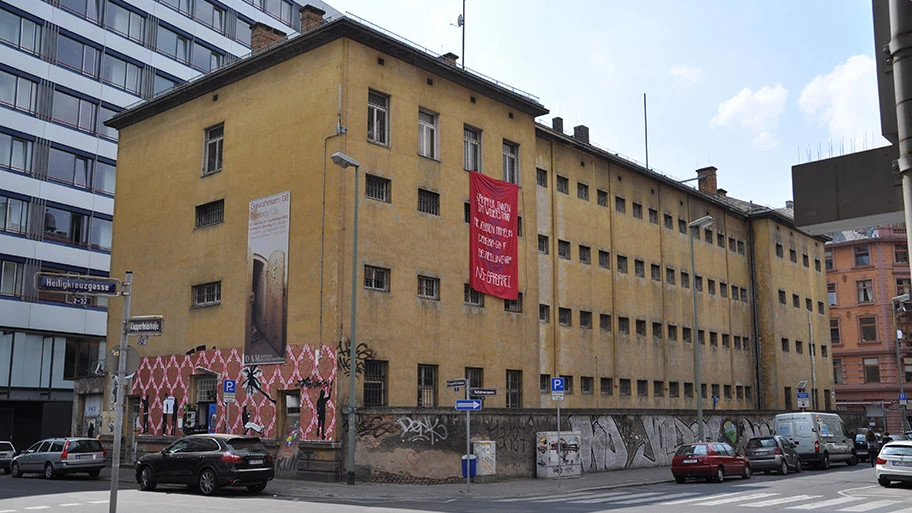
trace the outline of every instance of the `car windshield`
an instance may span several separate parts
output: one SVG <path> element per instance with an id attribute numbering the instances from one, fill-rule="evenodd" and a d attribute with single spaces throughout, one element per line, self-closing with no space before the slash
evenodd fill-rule
<path id="1" fill-rule="evenodd" d="M 228 441 L 228 445 L 233 448 L 235 452 L 239 454 L 254 453 L 264 453 L 267 451 L 258 438 L 236 438 Z"/>
<path id="2" fill-rule="evenodd" d="M 707 447 L 704 445 L 686 445 L 679 448 L 676 453 L 677 456 L 707 455 Z"/>
<path id="3" fill-rule="evenodd" d="M 912 456 L 912 447 L 903 445 L 901 446 L 892 446 L 888 445 L 881 450 L 880 455 L 905 456 Z"/>
<path id="4" fill-rule="evenodd" d="M 776 447 L 777 444 L 773 438 L 755 438 L 748 441 L 747 448 L 749 449 L 753 449 L 765 447 Z"/>
<path id="5" fill-rule="evenodd" d="M 68 451 L 71 453 L 83 453 L 102 452 L 102 448 L 100 442 L 96 440 L 86 439 L 75 440 L 74 438 L 69 441 Z"/>
<path id="6" fill-rule="evenodd" d="M 10 442 L 0 442 L 0 451 L 14 451 L 14 449 Z"/>
<path id="7" fill-rule="evenodd" d="M 865 435 L 861 434 L 857 434 L 855 437 L 855 441 L 857 442 L 861 442 L 865 441 Z"/>

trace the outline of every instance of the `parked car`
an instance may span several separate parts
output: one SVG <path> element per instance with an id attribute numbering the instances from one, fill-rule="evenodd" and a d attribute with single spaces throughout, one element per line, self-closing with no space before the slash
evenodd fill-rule
<path id="1" fill-rule="evenodd" d="M 15 448 L 11 442 L 7 441 L 0 441 L 0 466 L 6 474 L 10 474 L 10 464 L 16 453 Z"/>
<path id="2" fill-rule="evenodd" d="M 908 441 L 888 442 L 881 450 L 875 461 L 875 475 L 879 484 L 885 487 L 889 487 L 893 481 L 897 481 L 912 482 L 912 442 Z"/>
<path id="3" fill-rule="evenodd" d="M 181 438 L 160 452 L 144 455 L 136 462 L 135 475 L 141 489 L 145 491 L 155 490 L 158 484 L 181 484 L 198 487 L 204 495 L 215 495 L 224 486 L 244 486 L 253 493 L 260 493 L 275 476 L 274 459 L 257 437 L 226 434 L 196 434 Z"/>
<path id="4" fill-rule="evenodd" d="M 754 471 L 777 471 L 782 475 L 786 475 L 790 470 L 801 472 L 801 462 L 793 444 L 783 437 L 778 436 L 759 437 L 751 438 L 746 444 L 746 454 Z"/>
<path id="5" fill-rule="evenodd" d="M 855 435 L 854 442 L 856 453 L 860 461 L 868 461 L 869 457 L 866 437 L 865 433 L 860 433 Z M 882 434 L 875 432 L 875 436 L 877 440 L 877 446 L 878 452 L 884 443 Z"/>
<path id="6" fill-rule="evenodd" d="M 796 412 L 776 415 L 773 422 L 775 433 L 785 438 L 794 445 L 802 462 L 816 465 L 821 468 L 828 469 L 832 462 L 844 462 L 851 467 L 859 462 L 854 443 L 854 437 L 847 432 L 843 421 L 838 414 L 815 412 Z"/>
<path id="7" fill-rule="evenodd" d="M 10 473 L 17 478 L 26 473 L 43 473 L 45 478 L 52 479 L 62 474 L 85 472 L 93 479 L 98 478 L 101 471 L 107 464 L 107 453 L 101 443 L 95 438 L 66 437 L 48 439 L 37 442 L 20 454 L 13 458 L 10 464 Z"/>
<path id="8" fill-rule="evenodd" d="M 752 474 L 752 466 L 746 457 L 740 454 L 727 443 L 714 442 L 684 444 L 678 448 L 672 462 L 672 472 L 677 483 L 684 483 L 687 478 L 704 478 L 708 481 L 722 482 L 726 476 L 738 475 L 744 479 L 749 479 Z"/>

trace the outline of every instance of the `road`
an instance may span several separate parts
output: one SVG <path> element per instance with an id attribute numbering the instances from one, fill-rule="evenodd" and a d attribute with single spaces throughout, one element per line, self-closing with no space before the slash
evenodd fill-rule
<path id="1" fill-rule="evenodd" d="M 804 511 L 819 512 L 912 513 L 912 485 L 895 486 L 888 489 L 875 484 L 873 468 L 861 465 L 854 467 L 835 467 L 828 471 L 811 470 L 786 476 L 756 475 L 749 480 L 731 478 L 722 483 L 690 482 L 678 485 L 673 483 L 561 494 L 542 497 L 520 497 L 433 499 L 432 487 L 417 487 L 414 499 L 377 498 L 352 500 L 275 497 L 268 493 L 252 495 L 242 490 L 228 490 L 218 497 L 203 497 L 184 487 L 162 487 L 157 492 L 141 492 L 132 484 L 123 481 L 118 497 L 118 511 L 134 513 L 172 513 L 176 510 L 204 513 L 230 510 L 265 511 L 272 513 L 299 513 L 303 511 L 326 513 L 415 513 L 423 512 L 484 513 L 589 513 L 610 512 L 653 513 L 673 511 L 677 513 L 782 512 L 796 513 Z M 0 513 L 92 513 L 108 511 L 109 485 L 104 473 L 101 480 L 90 480 L 81 476 L 67 477 L 50 482 L 38 477 L 15 479 L 0 475 Z"/>

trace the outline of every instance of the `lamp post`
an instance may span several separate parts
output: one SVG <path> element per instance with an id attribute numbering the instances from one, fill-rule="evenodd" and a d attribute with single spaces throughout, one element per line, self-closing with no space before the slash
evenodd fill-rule
<path id="1" fill-rule="evenodd" d="M 356 329 L 358 250 L 358 218 L 359 196 L 359 172 L 360 162 L 341 152 L 335 152 L 331 157 L 333 163 L 344 169 L 351 166 L 355 167 L 354 182 L 354 201 L 352 261 L 350 323 L 350 343 L 349 360 L 350 382 L 348 416 L 347 484 L 351 485 L 355 484 L 355 455 L 356 433 L 355 427 L 356 395 Z"/>
<path id="2" fill-rule="evenodd" d="M 692 335 L 696 395 L 697 399 L 697 435 L 698 441 L 704 441 L 702 384 L 700 351 L 696 289 L 692 285 L 693 337 Z M 699 230 L 711 226 L 713 222 L 713 218 L 708 215 L 692 221 L 688 224 L 689 232 L 692 232 L 694 228 L 697 228 L 697 236 L 700 236 Z M 695 283 L 696 276 L 695 272 L 694 239 L 693 233 L 689 233 L 690 242 L 691 264 L 691 275 L 692 283 Z"/>
<path id="3" fill-rule="evenodd" d="M 910 294 L 902 294 L 891 299 L 893 330 L 895 341 L 897 368 L 897 374 L 898 378 L 900 395 L 904 395 L 904 366 L 901 359 L 900 352 L 900 335 L 897 326 L 896 312 L 898 307 L 897 304 L 902 304 L 910 299 Z M 904 432 L 909 430 L 908 422 L 906 414 L 906 406 L 901 404 L 900 407 L 902 417 L 902 421 L 901 425 Z"/>

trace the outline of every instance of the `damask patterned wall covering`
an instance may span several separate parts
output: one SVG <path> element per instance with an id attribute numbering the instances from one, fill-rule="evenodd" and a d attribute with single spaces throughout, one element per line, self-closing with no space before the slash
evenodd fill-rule
<path id="1" fill-rule="evenodd" d="M 183 413 L 184 405 L 196 403 L 190 396 L 191 375 L 206 375 L 211 370 L 217 377 L 217 424 L 222 432 L 225 425 L 230 433 L 256 432 L 260 437 L 305 440 L 335 440 L 337 421 L 335 400 L 337 363 L 335 348 L 327 346 L 289 345 L 285 348 L 286 360 L 284 364 L 244 366 L 239 348 L 206 350 L 189 355 L 181 354 L 162 355 L 142 358 L 134 379 L 131 393 L 140 397 L 141 411 L 141 434 L 156 435 L 173 435 L 174 417 L 164 414 L 167 397 L 174 397 L 176 415 Z M 282 391 L 300 391 L 301 400 L 299 424 L 296 432 L 291 425 L 282 436 L 277 436 L 277 399 Z M 224 406 L 221 383 L 226 379 L 237 380 L 236 401 L 227 412 Z"/>

